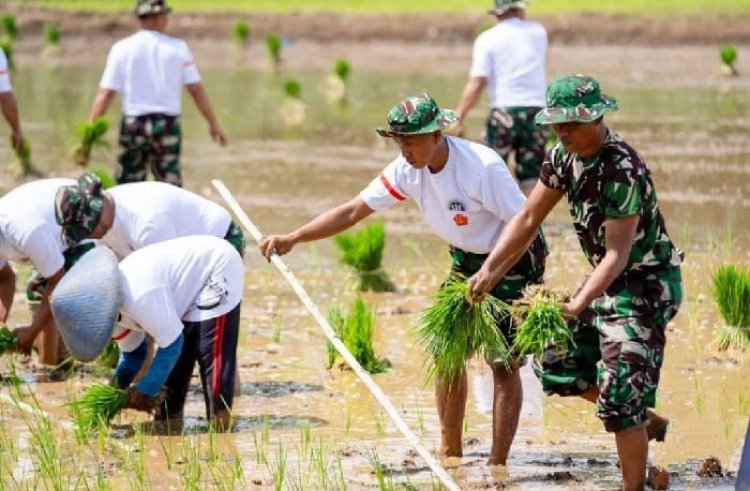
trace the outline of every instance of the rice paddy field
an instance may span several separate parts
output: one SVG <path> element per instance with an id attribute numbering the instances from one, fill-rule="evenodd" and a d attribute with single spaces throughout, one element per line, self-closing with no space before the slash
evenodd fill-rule
<path id="1" fill-rule="evenodd" d="M 242 394 L 235 401 L 235 431 L 220 435 L 207 428 L 198 378 L 188 397 L 184 434 L 172 437 L 149 425 L 145 415 L 125 411 L 107 431 L 78 435 L 67 402 L 95 383 L 107 383 L 106 371 L 94 366 L 52 370 L 15 355 L 0 357 L 0 489 L 439 489 L 439 483 L 351 371 L 328 366 L 325 338 L 284 279 L 250 247 L 247 254 L 239 359 Z M 622 107 L 606 120 L 649 161 L 670 235 L 685 251 L 686 299 L 670 326 L 657 410 L 672 420 L 666 442 L 651 445 L 651 461 L 670 470 L 672 489 L 730 489 L 750 414 L 750 366 L 746 353 L 716 351 L 710 343 L 722 322 L 710 292 L 712 274 L 721 263 L 750 266 L 750 58 L 750 46 L 738 45 L 737 78 L 721 77 L 717 46 L 551 45 L 548 61 L 549 78 L 576 71 L 594 74 Z M 398 148 L 375 134 L 392 104 L 408 94 L 427 89 L 446 108 L 456 104 L 468 69 L 471 45 L 383 42 L 286 42 L 278 70 L 271 69 L 263 44 L 236 47 L 227 39 L 188 38 L 209 95 L 231 142 L 225 149 L 215 146 L 190 100 L 184 98 L 183 161 L 186 188 L 220 201 L 209 180 L 220 177 L 263 233 L 286 232 L 324 210 L 356 195 L 396 154 Z M 604 432 L 591 404 L 574 399 L 545 398 L 529 368 L 523 368 L 524 404 L 520 426 L 507 468 L 485 467 L 490 448 L 492 375 L 479 361 L 470 365 L 463 458 L 441 461 L 461 489 L 614 489 L 620 484 L 613 438 Z M 387 236 L 383 267 L 397 291 L 362 295 L 374 312 L 375 355 L 391 364 L 388 370 L 373 377 L 429 451 L 439 445 L 439 427 L 432 388 L 425 384 L 426 369 L 414 326 L 446 274 L 450 263 L 446 245 L 430 234 L 412 203 L 405 203 L 380 215 Z M 77 176 L 81 171 L 70 159 L 80 139 L 75 127 L 87 115 L 112 38 L 61 37 L 59 51 L 41 52 L 37 42 L 19 43 L 13 81 L 35 167 L 49 176 Z M 342 264 L 333 239 L 300 246 L 285 258 L 323 312 L 333 306 L 347 310 L 358 294 L 352 269 Z M 565 206 L 561 204 L 544 225 L 552 250 L 546 277 L 550 286 L 573 290 L 588 272 Z M 335 60 L 344 57 L 351 65 L 346 104 L 332 101 L 330 77 Z M 117 136 L 110 128 L 105 145 L 92 147 L 90 166 L 113 167 Z M 285 111 L 284 83 L 290 78 L 298 80 L 303 111 L 292 118 Z M 712 454 L 722 462 L 725 477 L 702 478 L 695 475 L 701 461 Z M 31 318 L 23 293 L 25 279 L 22 267 L 11 326 Z M 480 141 L 487 108 L 484 100 L 467 121 L 468 137 Z M 49 2 L 76 8 L 121 5 L 125 2 L 68 2 Z M 8 168 L 0 168 L 0 187 L 4 193 L 17 184 Z M 728 12 L 744 2 L 714 2 L 713 9 Z M 561 8 L 565 2 L 537 1 L 538 10 Z M 12 160 L 10 149 L 0 145 L 0 162 Z M 114 129 L 119 107 L 109 112 Z M 460 2 L 440 2 L 449 11 Z M 639 2 L 604 2 L 611 6 Z M 272 3 L 253 2 L 263 9 Z"/>

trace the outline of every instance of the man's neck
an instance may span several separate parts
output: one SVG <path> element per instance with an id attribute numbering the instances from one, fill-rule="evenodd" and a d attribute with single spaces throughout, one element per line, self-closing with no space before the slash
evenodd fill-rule
<path id="1" fill-rule="evenodd" d="M 602 124 L 600 130 L 598 138 L 593 141 L 591 145 L 579 152 L 578 153 L 579 157 L 584 160 L 589 160 L 597 156 L 601 150 L 607 137 L 608 131 L 607 127 Z"/>
<path id="2" fill-rule="evenodd" d="M 447 163 L 449 155 L 449 150 L 447 141 L 445 137 L 441 136 L 440 142 L 439 142 L 431 160 L 427 166 L 429 171 L 434 174 L 440 172 L 444 168 Z"/>

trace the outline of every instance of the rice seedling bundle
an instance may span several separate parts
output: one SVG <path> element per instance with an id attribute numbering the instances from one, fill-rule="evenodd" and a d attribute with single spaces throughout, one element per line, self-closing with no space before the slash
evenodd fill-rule
<path id="1" fill-rule="evenodd" d="M 103 138 L 109 128 L 109 122 L 105 116 L 100 116 L 93 121 L 81 123 L 78 127 L 78 131 L 80 139 L 80 145 L 74 152 L 73 157 L 73 161 L 78 164 L 84 166 L 88 164 L 90 157 L 92 147 L 103 144 Z"/>
<path id="2" fill-rule="evenodd" d="M 338 308 L 334 307 L 329 309 L 328 318 L 330 323 L 342 342 L 360 364 L 367 372 L 372 374 L 385 372 L 387 364 L 376 357 L 372 343 L 373 339 L 373 329 L 374 315 L 364 302 L 361 297 L 357 297 L 348 315 L 344 316 Z M 327 345 L 328 369 L 334 364 L 339 354 L 329 341 Z"/>
<path id="3" fill-rule="evenodd" d="M 16 334 L 8 329 L 8 328 L 4 326 L 0 328 L 0 355 L 4 354 L 7 351 L 15 347 L 17 342 L 17 338 Z"/>
<path id="4" fill-rule="evenodd" d="M 450 382 L 462 373 L 466 361 L 476 355 L 483 355 L 487 352 L 496 354 L 509 362 L 511 351 L 504 337 L 496 325 L 496 319 L 508 314 L 508 305 L 496 298 L 488 295 L 484 301 L 477 303 L 469 301 L 469 289 L 462 278 L 449 278 L 435 294 L 433 305 L 422 313 L 419 319 L 417 329 L 417 338 L 424 346 L 427 354 L 428 374 L 430 378 L 436 377 Z"/>
<path id="5" fill-rule="evenodd" d="M 112 369 L 116 367 L 119 361 L 120 352 L 116 341 L 110 340 L 103 351 L 101 355 L 98 357 L 97 362 L 98 365 L 106 369 Z"/>
<path id="6" fill-rule="evenodd" d="M 43 27 L 43 34 L 44 44 L 49 47 L 54 47 L 59 45 L 60 35 L 59 27 L 54 23 L 45 23 Z"/>
<path id="7" fill-rule="evenodd" d="M 233 37 L 235 41 L 238 45 L 243 46 L 247 43 L 250 33 L 250 29 L 246 21 L 237 21 L 234 26 L 233 31 Z"/>
<path id="8" fill-rule="evenodd" d="M 569 327 L 561 312 L 560 307 L 567 299 L 567 295 L 547 289 L 537 285 L 531 285 L 525 289 L 523 297 L 515 302 L 511 308 L 512 315 L 517 324 L 512 350 L 520 356 L 529 355 L 541 355 L 548 347 L 553 346 L 563 352 L 567 351 L 568 347 L 575 344 Z"/>
<path id="9" fill-rule="evenodd" d="M 342 58 L 335 61 L 334 68 L 334 73 L 341 81 L 345 83 L 348 79 L 351 71 L 351 67 L 348 61 Z"/>
<path id="10" fill-rule="evenodd" d="M 68 403 L 73 407 L 74 411 L 77 415 L 77 424 L 81 430 L 89 432 L 97 428 L 99 424 L 108 425 L 112 420 L 123 408 L 127 400 L 127 395 L 125 391 L 111 386 L 100 384 L 95 384 L 87 389 L 82 398 Z"/>
<path id="11" fill-rule="evenodd" d="M 270 59 L 275 69 L 281 61 L 282 40 L 281 37 L 275 34 L 269 34 L 265 39 L 266 48 Z"/>
<path id="12" fill-rule="evenodd" d="M 12 41 L 18 38 L 18 31 L 16 19 L 12 14 L 5 14 L 0 21 L 0 23 L 2 26 L 2 31 L 5 36 Z"/>
<path id="13" fill-rule="evenodd" d="M 719 309 L 720 314 L 726 325 L 719 330 L 714 339 L 714 344 L 719 350 L 736 349 L 747 350 L 750 346 L 750 269 L 742 268 L 732 265 L 721 265 L 713 275 L 713 288 L 712 292 Z"/>
<path id="14" fill-rule="evenodd" d="M 737 58 L 737 50 L 735 46 L 730 44 L 720 46 L 719 51 L 720 59 L 722 63 L 722 68 L 725 74 L 735 76 L 739 75 L 735 65 L 735 62 Z"/>
<path id="15" fill-rule="evenodd" d="M 353 233 L 343 233 L 336 235 L 334 239 L 341 253 L 340 261 L 354 269 L 357 275 L 359 289 L 363 291 L 369 290 L 379 292 L 392 291 L 394 288 L 387 275 L 382 269 L 382 257 L 385 244 L 385 231 L 382 223 L 372 223 Z"/>
<path id="16" fill-rule="evenodd" d="M 287 98 L 296 99 L 301 99 L 301 84 L 295 78 L 290 78 L 285 81 L 283 87 L 284 93 Z"/>
<path id="17" fill-rule="evenodd" d="M 20 146 L 14 146 L 14 140 L 11 136 L 10 144 L 13 149 L 15 156 L 12 166 L 15 174 L 20 177 L 33 176 L 40 176 L 40 174 L 33 166 L 31 162 L 31 146 L 28 139 L 24 138 Z"/>
<path id="18" fill-rule="evenodd" d="M 94 166 L 90 168 L 90 172 L 94 174 L 98 177 L 102 184 L 102 189 L 108 189 L 116 185 L 115 179 L 111 172 L 100 166 Z"/>

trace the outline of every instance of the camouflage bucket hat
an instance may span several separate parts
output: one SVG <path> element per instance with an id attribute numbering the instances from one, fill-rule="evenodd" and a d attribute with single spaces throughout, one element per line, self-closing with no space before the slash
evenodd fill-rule
<path id="1" fill-rule="evenodd" d="M 102 191 L 102 183 L 94 173 L 86 173 L 78 179 L 76 184 L 61 187 L 57 192 L 55 200 L 55 212 L 57 223 L 63 227 L 62 236 L 63 243 L 70 246 L 76 244 L 89 237 L 98 224 L 101 216 L 103 204 Z"/>
<path id="2" fill-rule="evenodd" d="M 517 8 L 526 9 L 530 3 L 529 0 L 494 0 L 494 8 L 488 11 L 488 14 L 501 15 L 509 10 L 513 8 Z"/>
<path id="3" fill-rule="evenodd" d="M 135 10 L 136 16 L 141 17 L 162 13 L 169 13 L 173 10 L 166 4 L 166 0 L 137 0 Z"/>
<path id="4" fill-rule="evenodd" d="M 441 110 L 434 99 L 426 93 L 408 97 L 394 106 L 390 111 L 387 117 L 389 128 L 376 128 L 377 133 L 385 137 L 405 135 L 427 134 L 444 129 L 452 125 L 457 119 L 455 112 L 451 110 Z"/>
<path id="5" fill-rule="evenodd" d="M 600 85 L 593 77 L 581 75 L 563 76 L 555 80 L 549 85 L 546 93 L 547 107 L 538 112 L 535 119 L 536 123 L 542 125 L 569 122 L 590 122 L 596 120 L 608 111 L 615 111 L 619 108 L 616 99 L 601 92 Z"/>

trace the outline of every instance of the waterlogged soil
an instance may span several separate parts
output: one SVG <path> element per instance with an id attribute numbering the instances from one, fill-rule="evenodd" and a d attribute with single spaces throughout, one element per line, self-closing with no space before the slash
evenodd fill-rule
<path id="1" fill-rule="evenodd" d="M 747 356 L 714 351 L 709 344 L 721 322 L 709 292 L 710 272 L 723 261 L 750 265 L 750 140 L 750 83 L 747 77 L 728 79 L 720 76 L 714 46 L 647 48 L 627 45 L 569 46 L 554 44 L 550 53 L 550 76 L 579 71 L 593 72 L 620 102 L 621 111 L 607 117 L 612 126 L 644 155 L 651 167 L 670 233 L 687 252 L 685 304 L 668 329 L 668 342 L 657 409 L 672 420 L 666 442 L 651 446 L 651 460 L 669 471 L 673 490 L 731 486 L 750 411 Z M 93 382 L 107 378 L 91 369 L 79 369 L 66 377 L 18 357 L 3 357 L 0 368 L 7 384 L 13 362 L 24 391 L 30 390 L 49 414 L 60 445 L 61 473 L 95 482 L 97 468 L 118 487 L 188 488 L 227 487 L 234 467 L 242 468 L 246 488 L 271 490 L 282 473 L 285 487 L 303 489 L 337 488 L 362 489 L 378 487 L 373 461 L 380 461 L 385 480 L 410 489 L 432 489 L 439 484 L 351 370 L 326 369 L 325 338 L 284 279 L 252 250 L 248 250 L 239 357 L 242 392 L 235 405 L 237 419 L 234 433 L 216 436 L 206 431 L 198 379 L 186 405 L 188 437 L 142 434 L 143 416 L 127 412 L 116 420 L 104 445 L 99 436 L 80 446 L 73 436 L 65 402 Z M 355 195 L 395 154 L 395 148 L 371 131 L 381 124 L 390 105 L 407 93 L 426 88 L 447 107 L 456 102 L 464 81 L 471 46 L 466 42 L 448 46 L 397 42 L 295 42 L 288 46 L 279 75 L 271 73 L 259 45 L 240 51 L 221 41 L 190 40 L 216 110 L 230 135 L 230 146 L 222 150 L 210 143 L 205 127 L 189 101 L 185 101 L 183 161 L 187 188 L 220 201 L 209 179 L 222 178 L 260 229 L 267 233 L 287 231 L 322 211 Z M 613 438 L 604 432 L 592 405 L 572 398 L 545 398 L 528 366 L 523 369 L 524 409 L 507 469 L 485 466 L 490 446 L 492 373 L 478 361 L 470 369 L 463 458 L 442 461 L 462 489 L 614 489 L 619 481 Z M 384 265 L 398 291 L 364 296 L 376 313 L 374 349 L 393 364 L 389 372 L 373 376 L 428 450 L 439 445 L 439 427 L 431 387 L 425 383 L 422 352 L 411 329 L 445 275 L 449 262 L 445 245 L 429 233 L 412 203 L 382 213 L 388 236 Z M 79 39 L 41 56 L 33 42 L 21 42 L 13 79 L 36 165 L 49 175 L 75 176 L 81 171 L 68 161 L 76 122 L 86 116 L 111 39 L 85 47 Z M 287 260 L 322 311 L 335 304 L 346 308 L 356 298 L 351 275 L 338 261 L 332 241 L 301 245 Z M 30 489 L 44 473 L 35 450 L 34 417 L 9 402 L 12 387 L 1 388 L 2 444 L 0 473 L 5 483 Z M 588 271 L 563 204 L 554 211 L 545 229 L 553 247 L 546 279 L 552 286 L 574 289 Z M 291 76 L 301 79 L 307 111 L 304 125 L 286 127 L 279 114 L 282 81 Z M 332 61 L 346 55 L 354 67 L 346 105 L 330 104 L 323 89 Z M 725 477 L 701 478 L 696 473 L 709 455 L 720 459 Z M 115 159 L 115 134 L 108 134 L 109 147 L 94 149 L 97 164 L 111 166 Z M 480 140 L 486 107 L 475 109 L 468 124 L 469 137 Z M 19 292 L 10 324 L 28 321 L 28 310 Z M 8 171 L 1 172 L 0 185 L 6 191 L 16 183 Z M 740 58 L 739 73 L 750 73 L 747 58 Z M 3 147 L 0 159 L 11 158 Z"/>

